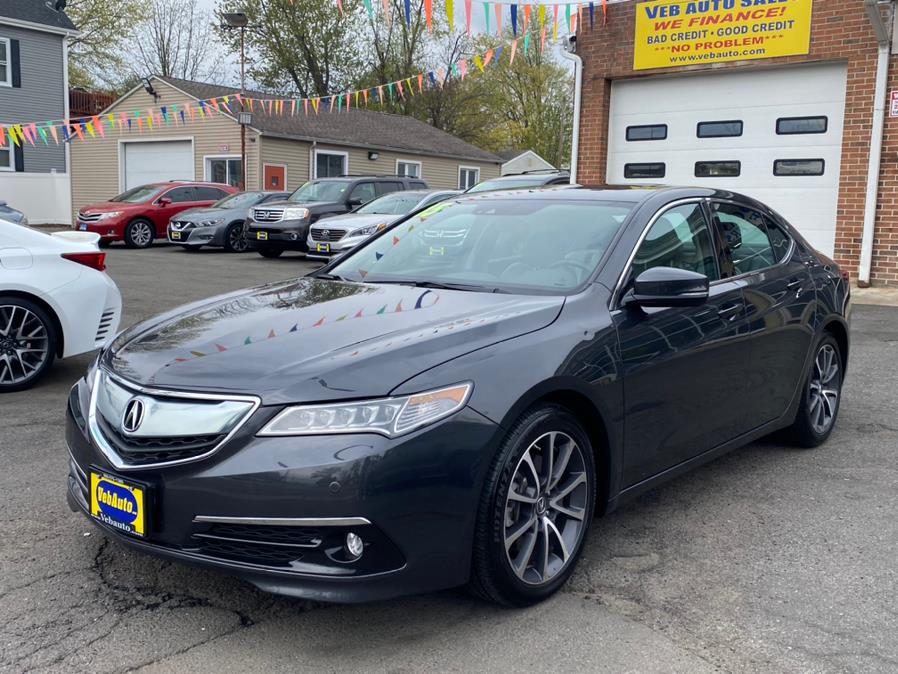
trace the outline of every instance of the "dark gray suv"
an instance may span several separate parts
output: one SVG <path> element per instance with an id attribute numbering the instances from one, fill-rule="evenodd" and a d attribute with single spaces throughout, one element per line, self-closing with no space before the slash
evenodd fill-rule
<path id="1" fill-rule="evenodd" d="M 264 257 L 274 258 L 279 256 L 286 250 L 308 252 L 307 240 L 310 225 L 320 219 L 349 212 L 384 194 L 403 190 L 418 189 L 427 189 L 427 183 L 421 179 L 401 176 L 366 175 L 354 176 L 347 175 L 336 177 L 311 180 L 290 195 L 286 200 L 269 203 L 250 209 L 246 222 L 245 235 L 247 244 Z"/>

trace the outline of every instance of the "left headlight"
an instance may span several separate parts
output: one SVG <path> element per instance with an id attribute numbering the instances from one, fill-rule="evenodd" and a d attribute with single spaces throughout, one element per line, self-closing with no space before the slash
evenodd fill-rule
<path id="1" fill-rule="evenodd" d="M 281 412 L 259 432 L 259 436 L 284 436 L 355 433 L 379 433 L 388 437 L 394 437 L 435 422 L 456 412 L 465 405 L 473 388 L 473 384 L 469 382 L 406 396 L 353 402 L 289 407 Z"/>
<path id="2" fill-rule="evenodd" d="M 374 234 L 384 229 L 387 223 L 378 223 L 378 224 L 366 226 L 366 227 L 359 228 L 350 232 L 349 237 L 361 236 L 369 236 Z"/>
<path id="3" fill-rule="evenodd" d="M 109 212 L 105 212 L 98 214 L 98 220 L 103 220 L 112 218 L 120 216 L 122 213 L 122 211 L 111 211 Z"/>
<path id="4" fill-rule="evenodd" d="M 297 207 L 286 207 L 282 217 L 283 220 L 304 220 L 308 218 L 310 214 L 309 208 Z"/>

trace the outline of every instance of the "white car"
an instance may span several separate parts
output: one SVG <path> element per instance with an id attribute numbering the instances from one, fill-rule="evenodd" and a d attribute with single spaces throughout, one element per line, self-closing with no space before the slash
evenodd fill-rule
<path id="1" fill-rule="evenodd" d="M 51 235 L 0 219 L 0 393 L 24 389 L 34 384 L 50 367 L 55 359 L 73 356 L 106 346 L 116 335 L 121 317 L 121 294 L 112 279 L 105 273 L 105 253 L 99 251 L 97 234 L 67 231 Z"/>

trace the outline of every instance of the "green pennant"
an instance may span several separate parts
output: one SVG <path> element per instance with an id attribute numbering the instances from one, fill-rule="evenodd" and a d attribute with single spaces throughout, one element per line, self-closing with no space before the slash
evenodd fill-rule
<path id="1" fill-rule="evenodd" d="M 381 309 L 376 312 L 376 314 L 380 315 L 385 313 L 387 306 L 388 305 L 384 305 Z"/>
<path id="2" fill-rule="evenodd" d="M 524 38 L 523 49 L 525 55 L 527 55 L 529 50 L 530 42 L 530 35 L 529 31 L 525 34 Z"/>

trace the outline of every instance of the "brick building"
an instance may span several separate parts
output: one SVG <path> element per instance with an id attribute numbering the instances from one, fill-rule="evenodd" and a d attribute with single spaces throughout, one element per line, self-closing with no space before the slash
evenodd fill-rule
<path id="1" fill-rule="evenodd" d="M 885 105 L 881 155 L 870 261 L 870 282 L 898 286 L 898 116 L 890 117 L 889 100 L 892 90 L 898 95 L 898 64 L 895 56 L 886 56 L 892 21 L 890 2 L 868 9 L 863 0 L 785 0 L 791 6 L 768 10 L 773 18 L 806 2 L 804 34 L 792 35 L 776 35 L 796 43 L 791 55 L 720 61 L 649 67 L 667 52 L 689 49 L 672 45 L 671 24 L 652 23 L 665 38 L 637 35 L 637 11 L 660 15 L 652 6 L 672 4 L 665 0 L 656 3 L 624 2 L 609 4 L 605 27 L 597 15 L 593 31 L 586 20 L 577 36 L 576 52 L 583 62 L 577 182 L 582 184 L 642 182 L 700 184 L 745 192 L 770 204 L 797 227 L 819 249 L 834 256 L 854 280 L 859 278 L 874 113 L 877 61 L 888 62 L 888 76 L 881 102 Z M 729 6 L 754 8 L 775 7 L 777 3 L 760 0 L 737 0 Z M 680 15 L 682 31 L 704 31 L 700 21 Z M 678 32 L 677 36 L 692 37 L 694 33 Z"/>

